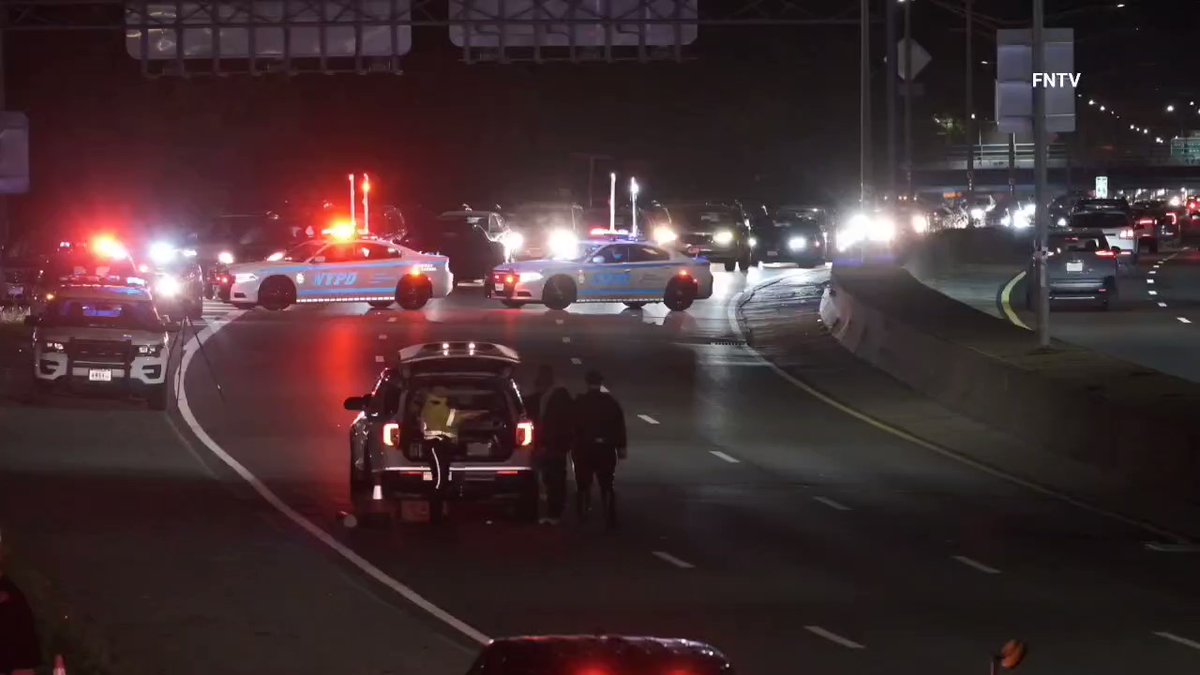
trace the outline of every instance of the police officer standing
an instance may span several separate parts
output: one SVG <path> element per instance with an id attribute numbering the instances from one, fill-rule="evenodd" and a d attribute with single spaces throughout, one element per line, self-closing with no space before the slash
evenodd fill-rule
<path id="1" fill-rule="evenodd" d="M 607 525 L 611 528 L 617 526 L 616 501 L 614 486 L 615 469 L 619 459 L 625 459 L 627 455 L 627 438 L 623 411 L 613 396 L 602 390 L 603 379 L 599 372 L 592 370 L 585 375 L 587 391 L 575 400 L 576 438 L 574 450 L 575 473 L 577 485 L 577 507 L 581 522 L 586 520 L 590 509 L 590 492 L 593 479 L 598 483 L 602 506 L 605 512 Z"/>
<path id="2" fill-rule="evenodd" d="M 573 397 L 564 387 L 556 386 L 553 370 L 549 365 L 543 365 L 538 370 L 534 384 L 535 390 L 527 399 L 529 414 L 534 424 L 535 462 L 547 497 L 547 510 L 540 522 L 544 524 L 559 524 L 566 501 L 567 458 L 574 440 Z"/>

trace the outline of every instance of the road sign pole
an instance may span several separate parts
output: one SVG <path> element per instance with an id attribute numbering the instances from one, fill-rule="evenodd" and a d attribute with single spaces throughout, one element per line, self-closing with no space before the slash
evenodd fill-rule
<path id="1" fill-rule="evenodd" d="M 610 188 L 609 211 L 609 229 L 610 233 L 615 233 L 615 215 L 616 205 L 615 201 L 616 195 L 616 186 L 617 174 L 614 172 L 610 172 Z"/>
<path id="2" fill-rule="evenodd" d="M 896 3 L 890 0 L 884 0 L 885 14 L 887 52 L 885 74 L 886 89 L 887 149 L 885 184 L 890 198 L 896 198 L 896 100 L 897 96 L 896 81 L 898 75 L 893 64 L 897 62 L 896 19 Z"/>
<path id="3" fill-rule="evenodd" d="M 861 33 L 860 56 L 860 208 L 867 209 L 871 176 L 870 166 L 871 158 L 870 147 L 871 139 L 870 116 L 870 26 L 870 0 L 860 0 L 860 29 Z"/>
<path id="4" fill-rule="evenodd" d="M 350 194 L 350 219 L 353 226 L 357 229 L 357 212 L 356 197 L 355 174 L 352 173 L 348 175 Z"/>
<path id="5" fill-rule="evenodd" d="M 1034 216 L 1036 227 L 1035 275 L 1037 282 L 1037 339 L 1040 347 L 1048 347 L 1050 342 L 1049 325 L 1049 298 L 1046 269 L 1049 224 L 1046 193 L 1047 188 L 1045 91 L 1044 87 L 1033 87 L 1034 168 L 1035 172 L 1035 205 Z M 1037 74 L 1045 69 L 1044 0 L 1033 0 L 1032 59 L 1032 71 Z"/>
<path id="6" fill-rule="evenodd" d="M 911 198 L 913 194 L 913 186 L 912 125 L 912 102 L 913 90 L 912 86 L 913 72 L 912 60 L 913 56 L 911 33 L 911 9 L 912 0 L 908 0 L 904 3 L 904 42 L 905 46 L 904 69 L 905 88 L 904 93 L 904 146 L 906 185 L 906 194 Z"/>
<path id="7" fill-rule="evenodd" d="M 973 106 L 973 0 L 965 0 L 965 118 L 964 123 L 967 146 L 966 169 L 966 191 L 969 195 L 974 189 L 974 168 L 975 130 Z"/>

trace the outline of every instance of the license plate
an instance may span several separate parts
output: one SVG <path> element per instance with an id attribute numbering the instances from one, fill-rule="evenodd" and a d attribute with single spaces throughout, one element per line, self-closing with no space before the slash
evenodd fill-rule
<path id="1" fill-rule="evenodd" d="M 1066 262 L 1066 272 L 1083 272 L 1083 262 Z"/>
<path id="2" fill-rule="evenodd" d="M 94 382 L 111 382 L 112 378 L 112 371 L 104 369 L 91 369 L 88 373 L 88 380 Z"/>
<path id="3" fill-rule="evenodd" d="M 768 257 L 777 257 L 780 253 L 776 250 L 772 250 L 767 252 Z"/>

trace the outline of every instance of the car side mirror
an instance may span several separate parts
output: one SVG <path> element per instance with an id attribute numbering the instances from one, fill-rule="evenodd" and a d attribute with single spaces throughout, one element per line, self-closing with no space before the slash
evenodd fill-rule
<path id="1" fill-rule="evenodd" d="M 352 396 L 345 399 L 343 404 L 345 409 L 349 411 L 362 411 L 366 409 L 370 399 L 370 395 L 366 395 L 362 396 Z"/>
<path id="2" fill-rule="evenodd" d="M 23 324 L 28 327 L 34 327 L 38 326 L 40 321 L 39 317 L 32 315 L 26 315 L 23 320 Z"/>
<path id="3" fill-rule="evenodd" d="M 590 260 L 594 264 L 603 264 L 606 262 L 604 256 L 595 256 Z"/>

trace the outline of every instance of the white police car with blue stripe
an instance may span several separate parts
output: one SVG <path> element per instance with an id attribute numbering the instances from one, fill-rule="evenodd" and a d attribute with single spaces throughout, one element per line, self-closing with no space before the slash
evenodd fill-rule
<path id="1" fill-rule="evenodd" d="M 297 303 L 365 302 L 376 308 L 386 308 L 395 303 L 408 310 L 421 309 L 430 299 L 446 297 L 453 287 L 447 256 L 422 253 L 394 243 L 370 238 L 359 238 L 343 241 L 309 241 L 264 261 L 231 265 L 228 272 L 233 278 L 228 301 L 241 308 L 260 306 L 270 310 L 280 310 Z"/>
<path id="2" fill-rule="evenodd" d="M 686 310 L 697 299 L 710 298 L 713 292 L 713 278 L 708 260 L 689 256 L 645 241 L 627 240 L 593 240 L 580 242 L 576 251 L 558 258 L 509 263 L 495 268 L 487 284 L 487 293 L 511 308 L 533 303 L 541 303 L 552 309 L 563 309 L 576 302 L 621 302 L 635 309 L 649 303 L 663 302 L 672 311 Z"/>

